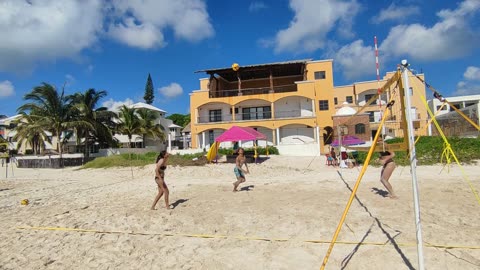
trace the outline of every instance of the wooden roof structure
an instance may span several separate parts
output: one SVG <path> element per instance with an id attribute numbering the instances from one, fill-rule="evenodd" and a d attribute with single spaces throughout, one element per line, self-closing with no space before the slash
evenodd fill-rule
<path id="1" fill-rule="evenodd" d="M 296 75 L 303 75 L 305 70 L 305 64 L 313 59 L 305 59 L 303 60 L 297 60 L 254 65 L 240 66 L 239 71 L 234 71 L 231 67 L 225 68 L 210 69 L 204 70 L 195 71 L 195 73 L 199 73 L 204 72 L 212 76 L 217 75 L 230 82 L 237 81 L 240 74 L 241 80 L 246 80 L 268 78 L 271 76 L 276 77 L 280 77 Z"/>

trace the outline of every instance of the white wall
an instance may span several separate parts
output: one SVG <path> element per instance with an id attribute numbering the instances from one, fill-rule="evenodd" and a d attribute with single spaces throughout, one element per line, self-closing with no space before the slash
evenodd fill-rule
<path id="1" fill-rule="evenodd" d="M 311 143 L 315 142 L 314 135 L 314 128 L 307 127 L 304 125 L 289 125 L 284 127 L 280 128 L 280 143 L 283 144 L 300 144 Z"/>
<path id="2" fill-rule="evenodd" d="M 314 157 L 316 156 L 320 156 L 319 145 L 316 143 L 309 143 L 311 144 L 297 145 L 279 145 L 275 147 L 279 150 L 279 154 L 283 156 L 310 156 Z"/>
<path id="3" fill-rule="evenodd" d="M 212 110 L 217 110 L 221 109 L 222 121 L 228 121 L 232 120 L 232 116 L 230 113 L 230 109 L 231 109 L 230 105 L 221 103 L 215 103 L 211 104 L 207 104 L 203 106 L 201 106 L 198 110 L 198 115 L 203 123 L 208 122 L 209 120 L 209 111 Z M 198 122 L 198 119 L 193 120 Z"/>
<path id="4" fill-rule="evenodd" d="M 312 100 L 304 97 L 287 97 L 289 98 L 284 98 L 275 102 L 275 118 L 281 118 L 286 117 L 313 116 L 314 114 L 312 106 Z"/>

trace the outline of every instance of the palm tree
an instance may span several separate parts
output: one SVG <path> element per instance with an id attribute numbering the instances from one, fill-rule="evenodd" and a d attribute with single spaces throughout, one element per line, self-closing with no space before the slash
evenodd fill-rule
<path id="1" fill-rule="evenodd" d="M 132 147 L 132 143 L 131 140 L 133 135 L 136 134 L 141 134 L 141 122 L 137 114 L 137 109 L 135 108 L 130 108 L 125 105 L 124 105 L 120 108 L 119 117 L 119 122 L 117 125 L 117 130 L 120 134 L 124 134 L 128 136 L 129 142 L 130 147 Z"/>
<path id="2" fill-rule="evenodd" d="M 155 123 L 155 120 L 158 119 L 158 114 L 154 111 L 148 109 L 143 108 L 139 109 L 138 109 L 137 113 L 140 118 L 141 127 L 140 132 L 143 136 L 143 141 L 145 146 L 145 140 L 148 135 L 154 138 L 154 139 L 158 139 L 162 141 L 165 141 L 165 131 L 164 127 L 160 124 L 159 123 Z"/>
<path id="3" fill-rule="evenodd" d="M 97 92 L 95 89 L 91 88 L 82 93 L 77 93 L 72 96 L 74 106 L 77 110 L 79 119 L 90 123 L 91 126 L 86 126 L 82 128 L 76 128 L 77 139 L 84 138 L 85 140 L 85 151 L 84 155 L 88 158 L 89 154 L 88 146 L 91 139 L 97 140 L 101 143 L 111 145 L 113 144 L 113 138 L 111 129 L 105 125 L 106 121 L 116 116 L 116 115 L 105 107 L 96 108 L 100 99 L 106 96 L 107 92 L 103 90 Z"/>
<path id="4" fill-rule="evenodd" d="M 51 144 L 51 140 L 43 126 L 39 125 L 39 121 L 35 121 L 35 115 L 22 114 L 22 116 L 18 119 L 13 122 L 16 126 L 15 129 L 16 133 L 13 139 L 18 142 L 17 146 L 17 150 L 23 145 L 29 144 L 32 148 L 34 154 L 39 155 L 45 148 L 47 142 Z"/>
<path id="5" fill-rule="evenodd" d="M 29 93 L 24 96 L 24 100 L 29 100 L 30 102 L 20 106 L 17 110 L 20 114 L 25 114 L 29 113 L 36 125 L 38 125 L 46 130 L 51 131 L 57 138 L 57 150 L 60 155 L 60 159 L 62 159 L 63 147 L 63 141 L 61 137 L 65 131 L 80 127 L 91 126 L 88 122 L 73 118 L 75 110 L 72 106 L 72 97 L 64 95 L 64 89 L 59 93 L 54 86 L 47 83 L 42 83 L 42 85 L 36 87 Z"/>

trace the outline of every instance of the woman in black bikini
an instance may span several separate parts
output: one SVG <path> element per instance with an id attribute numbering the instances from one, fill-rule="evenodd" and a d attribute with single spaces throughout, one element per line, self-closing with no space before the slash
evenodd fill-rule
<path id="1" fill-rule="evenodd" d="M 395 164 L 393 160 L 394 155 L 396 154 L 393 152 L 386 151 L 384 152 L 380 152 L 380 161 L 383 166 L 381 173 L 381 182 L 385 187 L 389 193 L 388 196 L 392 199 L 396 199 L 397 197 L 394 193 L 393 189 L 390 183 L 389 184 L 389 179 L 393 172 L 395 168 Z"/>
<path id="2" fill-rule="evenodd" d="M 155 210 L 155 207 L 157 203 L 163 195 L 164 195 L 166 207 L 168 209 L 172 209 L 172 208 L 169 204 L 169 190 L 164 180 L 166 166 L 169 155 L 166 151 L 162 151 L 158 156 L 156 160 L 155 177 L 155 182 L 157 183 L 158 187 L 158 193 L 155 198 L 153 204 L 151 208 L 151 210 Z"/>

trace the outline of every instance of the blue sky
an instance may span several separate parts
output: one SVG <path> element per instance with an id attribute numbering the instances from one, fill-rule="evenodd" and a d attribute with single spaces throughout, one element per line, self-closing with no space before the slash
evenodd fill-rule
<path id="1" fill-rule="evenodd" d="M 171 113 L 189 113 L 189 93 L 199 88 L 199 79 L 206 75 L 193 73 L 202 69 L 228 67 L 235 62 L 246 65 L 310 58 L 315 60 L 334 59 L 334 84 L 338 86 L 360 81 L 376 79 L 374 44 L 374 35 L 378 38 L 381 75 L 388 71 L 393 71 L 402 59 L 408 59 L 412 68 L 425 74 L 426 81 L 445 96 L 480 94 L 480 0 L 451 1 L 419 0 L 388 1 L 384 0 L 270 0 L 261 1 L 237 0 L 62 0 L 1 0 L 0 6 L 0 114 L 11 116 L 24 101 L 23 96 L 44 81 L 61 89 L 64 84 L 66 93 L 82 92 L 89 88 L 108 91 L 108 96 L 99 104 L 112 108 L 121 104 L 143 101 L 144 90 L 148 72 L 152 77 L 155 89 L 154 105 Z"/>

